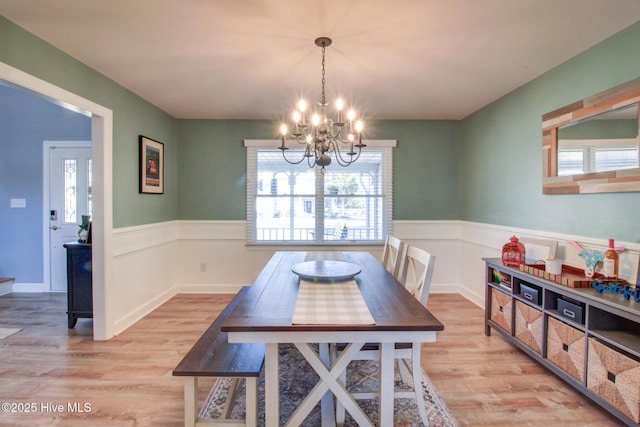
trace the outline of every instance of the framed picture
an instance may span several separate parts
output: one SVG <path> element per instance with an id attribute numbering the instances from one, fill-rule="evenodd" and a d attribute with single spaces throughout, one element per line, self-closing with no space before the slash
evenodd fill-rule
<path id="1" fill-rule="evenodd" d="M 164 144 L 141 135 L 139 137 L 139 168 L 140 172 L 139 185 L 139 193 L 164 194 Z"/>

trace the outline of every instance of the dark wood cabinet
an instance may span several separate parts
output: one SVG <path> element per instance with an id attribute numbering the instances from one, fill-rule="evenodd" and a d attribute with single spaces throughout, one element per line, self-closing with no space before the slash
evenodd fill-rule
<path id="1" fill-rule="evenodd" d="M 500 259 L 484 259 L 486 266 L 485 334 L 490 335 L 492 331 L 496 331 L 509 341 L 629 426 L 640 426 L 640 303 L 612 293 L 599 293 L 593 288 L 571 288 L 502 264 Z"/>
<path id="2" fill-rule="evenodd" d="M 92 289 L 92 248 L 91 244 L 79 243 L 74 242 L 63 244 L 67 251 L 67 275 L 68 323 L 68 328 L 74 328 L 78 318 L 93 318 Z"/>

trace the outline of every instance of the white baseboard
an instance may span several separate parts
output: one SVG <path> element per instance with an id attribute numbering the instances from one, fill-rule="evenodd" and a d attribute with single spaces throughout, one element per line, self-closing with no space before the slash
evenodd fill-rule
<path id="1" fill-rule="evenodd" d="M 44 283 L 13 283 L 13 293 L 37 293 L 48 292 L 51 290 L 46 287 Z"/>
<path id="2" fill-rule="evenodd" d="M 463 288 L 459 293 L 461 295 L 468 300 L 484 310 L 485 306 L 485 295 L 474 292 L 472 290 Z"/>
<path id="3" fill-rule="evenodd" d="M 438 284 L 432 283 L 430 291 L 430 293 L 461 293 L 463 289 L 460 285 L 442 284 Z"/>
<path id="4" fill-rule="evenodd" d="M 185 293 L 194 294 L 234 294 L 238 292 L 244 285 L 231 285 L 209 284 L 179 284 L 173 287 L 175 294 Z"/>
<path id="5" fill-rule="evenodd" d="M 431 294 L 438 293 L 451 293 L 458 294 L 462 296 L 479 307 L 484 309 L 484 295 L 479 295 L 467 288 L 461 285 L 444 285 L 432 284 L 430 292 Z"/>
<path id="6" fill-rule="evenodd" d="M 176 295 L 175 288 L 172 288 L 158 295 L 141 306 L 114 322 L 114 333 L 116 336 L 150 313 Z"/>

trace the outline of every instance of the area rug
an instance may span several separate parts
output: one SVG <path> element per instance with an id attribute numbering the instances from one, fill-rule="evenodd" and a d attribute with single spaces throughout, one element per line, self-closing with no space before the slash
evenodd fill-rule
<path id="1" fill-rule="evenodd" d="M 281 423 L 284 424 L 294 410 L 318 381 L 318 376 L 308 363 L 293 345 L 280 345 L 280 371 L 285 373 L 280 377 L 280 413 Z M 427 375 L 423 372 L 423 390 L 424 402 L 431 427 L 457 427 L 458 423 L 450 413 L 445 403 L 439 396 Z M 378 363 L 371 361 L 354 361 L 348 367 L 347 388 L 352 391 L 359 391 L 377 389 Z M 229 396 L 233 380 L 226 378 L 220 378 L 214 384 L 199 413 L 198 418 L 220 418 L 226 401 Z M 421 426 L 422 422 L 414 399 L 394 399 L 394 426 Z M 243 419 L 245 410 L 244 386 L 240 386 L 234 398 L 228 417 L 234 419 Z M 258 426 L 264 426 L 264 372 L 258 380 Z M 377 399 L 358 400 L 358 403 L 373 421 L 377 422 Z M 317 405 L 301 426 L 314 427 L 321 425 L 320 405 Z M 396 389 L 408 388 L 401 380 L 396 369 Z M 347 412 L 345 426 L 358 426 Z"/>
<path id="2" fill-rule="evenodd" d="M 0 327 L 0 339 L 2 339 L 12 335 L 22 330 L 23 329 L 17 328 L 4 328 Z"/>

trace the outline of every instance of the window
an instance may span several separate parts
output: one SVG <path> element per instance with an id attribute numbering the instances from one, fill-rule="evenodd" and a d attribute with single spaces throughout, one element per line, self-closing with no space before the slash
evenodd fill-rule
<path id="1" fill-rule="evenodd" d="M 83 174 L 82 165 L 77 158 L 65 158 L 63 161 L 63 182 L 64 190 L 63 197 L 64 223 L 76 223 L 80 220 L 77 211 L 78 205 L 86 207 L 86 214 L 92 216 L 92 159 L 85 159 L 86 163 L 86 170 Z M 86 200 L 78 200 L 78 180 L 84 175 L 86 182 Z M 79 194 L 84 194 L 81 190 Z"/>
<path id="2" fill-rule="evenodd" d="M 359 159 L 350 166 L 345 168 L 333 163 L 326 168 L 326 173 L 322 175 L 320 167 L 309 168 L 306 161 L 294 166 L 283 160 L 278 141 L 246 140 L 247 150 L 247 240 L 252 243 L 299 242 L 303 243 L 382 242 L 390 229 L 392 214 L 392 151 L 395 141 L 366 141 L 367 147 L 363 150 Z M 301 157 L 302 151 L 292 147 L 287 153 L 288 158 L 296 159 Z"/>
<path id="3" fill-rule="evenodd" d="M 596 172 L 604 172 L 614 170 L 618 170 L 638 167 L 638 143 L 633 139 L 619 139 L 615 140 L 559 140 L 558 157 L 558 176 L 562 176 Z"/>

